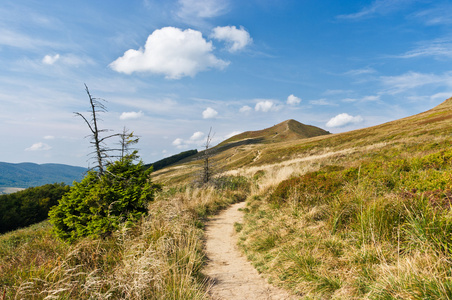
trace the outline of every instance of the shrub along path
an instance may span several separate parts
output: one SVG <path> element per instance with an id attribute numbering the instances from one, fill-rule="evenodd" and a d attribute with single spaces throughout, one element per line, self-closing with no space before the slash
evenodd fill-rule
<path id="1" fill-rule="evenodd" d="M 265 279 L 260 276 L 256 270 L 239 251 L 237 245 L 237 236 L 234 230 L 234 223 L 241 223 L 243 218 L 243 214 L 239 209 L 245 207 L 245 202 L 241 202 L 233 205 L 216 216 L 211 219 L 206 228 L 206 250 L 209 261 L 204 271 L 205 275 L 209 276 L 213 281 L 213 285 L 211 289 L 211 296 L 215 299 L 235 299 L 297 299 L 286 292 L 267 283 Z"/>

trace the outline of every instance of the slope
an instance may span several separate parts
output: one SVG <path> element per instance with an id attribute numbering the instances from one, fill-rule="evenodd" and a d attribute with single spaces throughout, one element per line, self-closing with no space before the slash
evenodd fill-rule
<path id="1" fill-rule="evenodd" d="M 272 143 L 291 140 L 301 139 L 324 135 L 330 134 L 329 132 L 317 127 L 310 125 L 306 125 L 292 119 L 290 119 L 273 126 L 272 127 L 257 131 L 248 131 L 234 136 L 226 140 L 217 146 L 220 147 L 230 144 L 236 143 L 242 141 L 249 140 L 253 140 L 258 141 L 261 143 Z"/>
<path id="2" fill-rule="evenodd" d="M 213 152 L 218 170 L 232 172 L 246 169 L 251 170 L 257 170 L 267 165 L 289 164 L 296 161 L 311 158 L 328 153 L 338 152 L 336 156 L 360 156 L 360 151 L 370 147 L 388 148 L 405 144 L 416 143 L 420 141 L 440 139 L 452 133 L 451 123 L 452 115 L 452 97 L 431 110 L 412 116 L 371 127 L 337 134 L 329 134 L 305 138 L 295 138 L 293 133 L 289 134 L 292 138 L 279 140 L 275 138 L 274 142 L 266 142 L 276 135 L 275 127 L 260 131 L 244 133 L 219 144 L 216 148 L 223 151 Z M 193 159 L 180 165 L 164 169 L 155 173 L 156 177 L 164 182 L 180 183 L 189 182 L 195 178 L 196 174 L 200 169 L 200 162 Z M 277 125 L 281 130 L 282 124 L 291 124 L 290 120 Z"/>

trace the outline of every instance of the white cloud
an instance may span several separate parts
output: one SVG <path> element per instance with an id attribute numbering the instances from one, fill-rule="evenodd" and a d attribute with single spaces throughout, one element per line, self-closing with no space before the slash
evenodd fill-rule
<path id="1" fill-rule="evenodd" d="M 411 16 L 420 20 L 426 24 L 431 26 L 436 25 L 447 25 L 452 23 L 452 4 L 442 3 L 435 7 L 415 13 Z"/>
<path id="2" fill-rule="evenodd" d="M 352 103 L 357 101 L 357 99 L 353 98 L 346 98 L 341 101 L 347 103 Z"/>
<path id="3" fill-rule="evenodd" d="M 287 104 L 290 105 L 298 105 L 301 101 L 301 99 L 300 98 L 295 96 L 292 94 L 288 96 L 287 100 Z"/>
<path id="4" fill-rule="evenodd" d="M 203 138 L 205 134 L 203 132 L 197 131 L 199 132 L 195 132 L 190 138 L 191 141 L 197 141 L 201 139 L 203 139 Z"/>
<path id="5" fill-rule="evenodd" d="M 202 33 L 198 31 L 190 29 L 182 30 L 178 28 L 170 27 L 164 27 L 164 28 L 156 30 L 149 36 L 144 47 L 138 50 L 130 49 L 126 51 L 122 57 L 120 57 L 109 65 L 113 70 L 127 74 L 135 72 L 148 72 L 165 75 L 166 78 L 173 79 L 178 79 L 185 76 L 194 76 L 199 72 L 212 68 L 222 69 L 230 63 L 219 59 L 212 54 L 213 48 L 212 43 L 207 41 L 202 37 Z"/>
<path id="6" fill-rule="evenodd" d="M 128 120 L 141 118 L 144 115 L 142 111 L 136 112 L 131 111 L 133 112 L 124 112 L 120 115 L 119 119 L 122 120 Z"/>
<path id="7" fill-rule="evenodd" d="M 342 127 L 350 124 L 354 124 L 359 123 L 363 121 L 363 118 L 359 115 L 354 117 L 346 113 L 342 113 L 332 118 L 326 123 L 326 127 Z"/>
<path id="8" fill-rule="evenodd" d="M 178 147 L 182 145 L 184 141 L 182 140 L 184 139 L 179 138 L 175 139 L 172 143 L 173 145 Z"/>
<path id="9" fill-rule="evenodd" d="M 275 109 L 275 105 L 273 101 L 269 100 L 261 100 L 263 101 L 259 101 L 255 106 L 255 111 L 258 111 L 267 112 Z"/>
<path id="10" fill-rule="evenodd" d="M 53 65 L 55 62 L 59 60 L 60 56 L 61 55 L 57 54 L 53 56 L 49 55 L 45 55 L 43 59 L 42 58 L 42 63 L 49 65 Z"/>
<path id="11" fill-rule="evenodd" d="M 440 100 L 444 101 L 445 100 L 452 97 L 452 91 L 450 92 L 437 93 L 431 96 L 430 97 L 431 100 L 436 100 L 434 101 Z"/>
<path id="12" fill-rule="evenodd" d="M 400 10 L 416 0 L 375 0 L 369 6 L 364 8 L 358 12 L 350 14 L 337 16 L 340 19 L 359 19 L 367 17 L 371 17 L 378 14 L 383 15 Z"/>
<path id="13" fill-rule="evenodd" d="M 240 114 L 241 113 L 247 113 L 251 111 L 252 109 L 250 106 L 246 105 L 242 107 L 239 109 Z"/>
<path id="14" fill-rule="evenodd" d="M 395 94 L 427 85 L 446 86 L 452 86 L 452 72 L 447 72 L 442 75 L 430 74 L 426 74 L 414 72 L 411 71 L 404 74 L 397 76 L 384 76 L 380 77 L 381 83 L 387 87 L 387 93 L 391 94 Z"/>
<path id="15" fill-rule="evenodd" d="M 71 54 L 62 55 L 58 54 L 56 54 L 52 56 L 51 55 L 47 55 L 42 59 L 42 63 L 44 64 L 51 65 L 55 64 L 57 61 L 62 64 L 73 66 L 77 66 L 89 64 L 91 64 L 92 65 L 96 63 L 91 59 L 86 57 L 79 57 L 75 55 Z"/>
<path id="16" fill-rule="evenodd" d="M 205 133 L 198 131 L 197 131 L 188 139 L 177 138 L 171 143 L 179 149 L 184 149 L 203 146 L 205 143 Z"/>
<path id="17" fill-rule="evenodd" d="M 202 112 L 203 118 L 206 119 L 215 118 L 218 114 L 218 112 L 217 111 L 210 107 L 207 108 L 207 109 Z"/>
<path id="18" fill-rule="evenodd" d="M 46 135 L 48 136 L 44 136 L 44 139 L 48 140 L 52 140 L 56 138 L 55 137 L 50 135 Z"/>
<path id="19" fill-rule="evenodd" d="M 353 92 L 352 90 L 348 90 L 334 89 L 333 90 L 329 89 L 322 93 L 322 94 L 327 96 L 336 95 L 345 94 L 349 94 Z"/>
<path id="20" fill-rule="evenodd" d="M 40 142 L 34 144 L 30 147 L 25 149 L 25 151 L 41 151 L 50 150 L 52 147 L 47 144 Z"/>
<path id="21" fill-rule="evenodd" d="M 357 76 L 365 74 L 371 74 L 376 73 L 376 70 L 372 68 L 364 68 L 362 69 L 357 69 L 351 70 L 346 72 L 345 75 Z"/>
<path id="22" fill-rule="evenodd" d="M 371 101 L 376 101 L 380 100 L 380 96 L 378 95 L 373 95 L 369 96 L 366 96 L 361 99 L 361 100 L 366 102 Z"/>
<path id="23" fill-rule="evenodd" d="M 19 48 L 24 49 L 38 49 L 43 47 L 58 48 L 62 46 L 60 44 L 43 40 L 25 35 L 19 32 L 17 32 L 4 28 L 0 28 L 0 45 Z"/>
<path id="24" fill-rule="evenodd" d="M 320 98 L 322 99 L 312 100 L 310 100 L 309 103 L 314 105 L 327 106 L 335 106 L 337 105 L 328 101 L 324 98 Z"/>
<path id="25" fill-rule="evenodd" d="M 228 45 L 228 52 L 235 52 L 243 49 L 248 45 L 252 43 L 252 39 L 247 31 L 242 27 L 239 29 L 236 28 L 236 26 L 227 26 L 223 27 L 218 27 L 214 28 L 211 36 L 216 39 L 222 41 L 226 42 Z"/>
<path id="26" fill-rule="evenodd" d="M 194 17 L 197 18 L 210 18 L 215 17 L 221 15 L 227 11 L 228 7 L 228 0 L 179 0 L 178 2 L 180 6 L 179 10 L 177 13 L 178 16 L 183 19 L 189 19 Z"/>
<path id="27" fill-rule="evenodd" d="M 452 58 L 452 41 L 448 39 L 439 39 L 432 41 L 424 42 L 415 49 L 407 52 L 397 57 L 405 58 L 426 57 L 439 57 Z"/>

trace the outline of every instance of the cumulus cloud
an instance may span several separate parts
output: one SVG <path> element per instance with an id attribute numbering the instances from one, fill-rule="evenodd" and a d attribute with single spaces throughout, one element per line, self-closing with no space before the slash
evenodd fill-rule
<path id="1" fill-rule="evenodd" d="M 124 112 L 120 115 L 119 119 L 122 120 L 128 120 L 141 118 L 144 115 L 142 111 L 137 112 L 131 111 L 133 112 Z"/>
<path id="2" fill-rule="evenodd" d="M 205 134 L 203 132 L 197 131 L 199 132 L 195 132 L 190 138 L 191 141 L 195 141 L 199 140 L 203 138 Z"/>
<path id="3" fill-rule="evenodd" d="M 30 147 L 25 149 L 25 151 L 43 151 L 50 150 L 52 147 L 47 144 L 40 142 L 34 144 Z"/>
<path id="4" fill-rule="evenodd" d="M 290 105 L 298 105 L 301 101 L 301 99 L 300 98 L 295 96 L 292 94 L 288 96 L 287 100 L 287 104 Z"/>
<path id="5" fill-rule="evenodd" d="M 343 127 L 350 124 L 354 124 L 359 123 L 363 121 L 363 118 L 360 116 L 352 116 L 346 113 L 342 113 L 332 118 L 326 123 L 326 127 Z"/>
<path id="6" fill-rule="evenodd" d="M 236 26 L 226 26 L 224 27 L 218 27 L 214 28 L 211 36 L 216 39 L 227 43 L 229 52 L 235 52 L 243 49 L 248 45 L 252 43 L 252 39 L 247 31 L 242 27 L 239 29 L 236 28 Z"/>
<path id="7" fill-rule="evenodd" d="M 239 109 L 239 112 L 243 113 L 247 113 L 251 111 L 252 109 L 250 106 L 246 105 L 242 107 Z"/>
<path id="8" fill-rule="evenodd" d="M 122 57 L 120 57 L 109 65 L 114 70 L 121 73 L 130 74 L 134 72 L 148 72 L 158 74 L 162 74 L 169 79 L 178 79 L 185 76 L 194 76 L 199 72 L 212 68 L 222 69 L 230 63 L 217 58 L 212 54 L 213 48 L 212 43 L 204 39 L 201 32 L 190 29 L 182 30 L 178 28 L 170 27 L 164 27 L 164 28 L 156 30 L 149 36 L 144 47 L 137 50 L 131 49 L 127 50 Z"/>
<path id="9" fill-rule="evenodd" d="M 201 18 L 210 18 L 215 17 L 221 15 L 227 11 L 228 7 L 228 0 L 179 0 L 178 2 L 180 7 L 177 13 L 178 16 L 183 19 L 189 19 L 194 17 Z"/>
<path id="10" fill-rule="evenodd" d="M 212 108 L 210 107 L 209 107 L 203 111 L 202 114 L 204 119 L 206 119 L 215 118 L 218 114 L 218 112 Z"/>
<path id="11" fill-rule="evenodd" d="M 58 54 L 56 54 L 52 56 L 50 55 L 45 55 L 43 59 L 42 58 L 42 63 L 49 65 L 53 65 L 54 63 L 60 59 L 60 55 Z"/>
<path id="12" fill-rule="evenodd" d="M 261 100 L 263 101 L 259 101 L 255 106 L 255 111 L 258 111 L 267 112 L 275 109 L 275 105 L 273 101 L 269 100 Z"/>
<path id="13" fill-rule="evenodd" d="M 179 138 L 175 139 L 172 143 L 174 146 L 178 147 L 182 145 L 184 141 L 183 139 Z"/>
<path id="14" fill-rule="evenodd" d="M 179 149 L 184 149 L 202 146 L 205 142 L 205 133 L 198 131 L 197 131 L 188 139 L 177 138 L 171 143 Z"/>

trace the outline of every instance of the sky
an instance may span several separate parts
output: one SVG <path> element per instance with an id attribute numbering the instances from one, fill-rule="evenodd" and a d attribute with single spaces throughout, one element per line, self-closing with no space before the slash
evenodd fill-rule
<path id="1" fill-rule="evenodd" d="M 77 112 L 89 118 L 89 99 L 85 90 L 85 83 L 93 97 L 103 99 L 108 111 L 100 115 L 100 127 L 117 134 L 126 128 L 141 138 L 137 146 L 142 160 L 147 164 L 190 149 L 201 149 L 211 128 L 213 135 L 213 145 L 241 132 L 267 128 L 289 119 L 337 133 L 372 126 L 416 114 L 432 108 L 452 96 L 452 1 L 436 0 L 351 0 L 347 1 L 327 0 L 132 0 L 128 1 L 110 0 L 2 0 L 0 10 L 0 162 L 60 163 L 85 167 L 92 166 L 89 129 Z M 108 146 L 114 148 L 118 141 L 110 139 Z"/>

